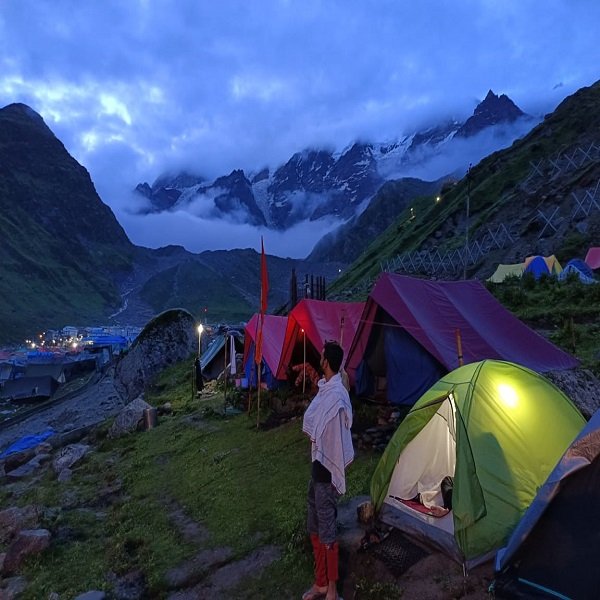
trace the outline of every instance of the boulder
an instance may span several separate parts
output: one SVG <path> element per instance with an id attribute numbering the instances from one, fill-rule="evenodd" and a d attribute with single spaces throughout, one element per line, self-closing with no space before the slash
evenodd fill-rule
<path id="1" fill-rule="evenodd" d="M 126 354 L 122 356 L 116 366 L 114 381 L 117 390 L 125 400 L 131 400 L 139 396 L 153 382 L 156 377 L 165 367 L 186 359 L 195 351 L 197 344 L 197 336 L 195 319 L 188 311 L 181 309 L 172 309 L 162 313 L 150 321 L 144 328 Z"/>
<path id="2" fill-rule="evenodd" d="M 573 369 L 571 370 L 557 371 L 546 373 L 543 375 L 568 396 L 588 420 L 600 407 L 600 397 L 597 392 L 600 388 L 600 382 L 589 369 Z"/>
<path id="3" fill-rule="evenodd" d="M 23 530 L 19 532 L 7 550 L 3 565 L 2 572 L 3 575 L 10 575 L 16 572 L 20 567 L 27 556 L 41 553 L 49 546 L 51 535 L 49 531 L 44 529 L 36 529 L 32 530 Z"/>
<path id="4" fill-rule="evenodd" d="M 0 589 L 0 600 L 14 600 L 27 588 L 27 582 L 25 578 L 20 576 L 14 576 L 16 577 L 11 577 L 4 580 Z"/>
<path id="5" fill-rule="evenodd" d="M 50 455 L 46 454 L 39 454 L 33 456 L 28 462 L 10 471 L 5 474 L 6 478 L 11 481 L 15 481 L 26 478 L 39 470 L 42 465 L 50 459 Z"/>
<path id="6" fill-rule="evenodd" d="M 70 444 L 60 449 L 57 454 L 52 463 L 53 470 L 58 474 L 64 469 L 72 467 L 77 462 L 83 458 L 90 448 L 90 446 L 83 444 Z"/>
<path id="7" fill-rule="evenodd" d="M 96 590 L 92 590 L 81 594 L 75 597 L 74 600 L 105 600 L 106 596 L 105 592 Z"/>
<path id="8" fill-rule="evenodd" d="M 27 463 L 35 456 L 35 452 L 32 448 L 13 453 L 4 458 L 4 467 L 6 473 L 10 472 Z"/>
<path id="9" fill-rule="evenodd" d="M 125 406 L 115 419 L 109 430 L 108 435 L 109 438 L 117 438 L 137 430 L 140 423 L 143 420 L 144 410 L 152 407 L 147 403 L 140 396 Z"/>
<path id="10" fill-rule="evenodd" d="M 30 505 L 23 507 L 11 507 L 0 511 L 0 544 L 5 545 L 19 531 L 23 529 L 28 529 L 38 525 L 40 516 L 40 509 L 35 506 Z"/>

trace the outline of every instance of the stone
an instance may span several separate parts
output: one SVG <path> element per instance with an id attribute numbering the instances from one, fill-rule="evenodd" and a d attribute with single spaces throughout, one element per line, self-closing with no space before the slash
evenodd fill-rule
<path id="1" fill-rule="evenodd" d="M 10 481 L 16 481 L 30 476 L 34 473 L 39 470 L 44 462 L 43 455 L 34 455 L 28 462 L 6 473 L 6 478 Z"/>
<path id="2" fill-rule="evenodd" d="M 106 596 L 105 592 L 96 590 L 91 590 L 93 591 L 88 591 L 79 595 L 74 598 L 74 600 L 105 600 Z"/>
<path id="3" fill-rule="evenodd" d="M 16 452 L 9 455 L 4 459 L 5 466 L 5 470 L 7 473 L 30 461 L 35 455 L 34 449 L 27 449 L 19 452 Z"/>
<path id="4" fill-rule="evenodd" d="M 29 529 L 38 525 L 40 516 L 40 512 L 38 508 L 31 505 L 23 507 L 11 507 L 0 511 L 0 544 L 4 544 L 11 540 L 17 532 L 23 529 Z"/>
<path id="5" fill-rule="evenodd" d="M 114 573 L 109 574 L 107 579 L 113 584 L 112 596 L 117 600 L 140 600 L 145 597 L 146 591 L 146 581 L 143 572 L 139 570 L 135 570 L 118 578 Z"/>
<path id="6" fill-rule="evenodd" d="M 53 461 L 52 466 L 54 470 L 58 475 L 64 468 L 69 468 L 81 459 L 89 451 L 90 446 L 83 444 L 69 444 L 60 450 Z"/>
<path id="7" fill-rule="evenodd" d="M 33 554 L 38 554 L 42 552 L 49 546 L 51 535 L 49 531 L 44 529 L 35 529 L 33 530 L 21 530 L 8 548 L 3 566 L 3 575 L 9 575 L 17 571 L 26 557 Z"/>
<path id="8" fill-rule="evenodd" d="M 59 482 L 64 483 L 70 481 L 73 473 L 71 469 L 67 467 L 67 468 L 62 469 L 58 475 L 57 479 Z"/>
<path id="9" fill-rule="evenodd" d="M 0 600 L 15 600 L 27 588 L 27 582 L 25 578 L 21 576 L 16 576 L 5 579 L 2 583 L 3 586 L 0 590 Z"/>
<path id="10" fill-rule="evenodd" d="M 141 398 L 143 397 L 138 397 L 125 406 L 115 419 L 109 430 L 108 435 L 109 438 L 117 438 L 137 430 L 138 426 L 143 419 L 144 410 L 152 407 Z"/>
<path id="11" fill-rule="evenodd" d="M 75 600 L 105 600 L 106 594 L 98 590 L 91 590 L 91 591 L 80 594 L 73 599 Z"/>
<path id="12" fill-rule="evenodd" d="M 197 345 L 196 321 L 189 311 L 181 309 L 170 309 L 157 316 L 149 322 L 138 336 L 128 352 L 120 358 L 115 368 L 115 387 L 122 397 L 130 401 L 136 398 L 154 381 L 156 377 L 163 369 L 172 364 L 189 358 L 191 354 L 195 352 Z"/>

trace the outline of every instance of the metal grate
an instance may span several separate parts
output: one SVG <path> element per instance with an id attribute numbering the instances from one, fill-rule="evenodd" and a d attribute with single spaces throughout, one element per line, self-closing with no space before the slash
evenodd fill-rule
<path id="1" fill-rule="evenodd" d="M 427 552 L 407 539 L 400 531 L 393 529 L 388 536 L 380 543 L 372 546 L 371 551 L 376 558 L 382 561 L 389 570 L 395 577 L 399 577 L 407 570 L 425 556 Z"/>

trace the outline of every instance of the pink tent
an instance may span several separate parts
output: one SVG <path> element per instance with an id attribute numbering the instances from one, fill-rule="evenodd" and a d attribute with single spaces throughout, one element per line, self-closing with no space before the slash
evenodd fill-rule
<path id="1" fill-rule="evenodd" d="M 439 364 L 449 371 L 459 367 L 457 333 L 459 332 L 464 364 L 485 359 L 500 359 L 520 364 L 540 373 L 577 367 L 579 363 L 575 358 L 563 351 L 529 328 L 499 303 L 478 280 L 445 282 L 423 280 L 395 274 L 384 273 L 380 276 L 369 297 L 356 335 L 348 356 L 346 367 L 352 381 L 366 352 L 370 334 L 374 327 L 380 327 L 384 324 L 375 322 L 381 308 L 389 317 L 387 323 L 393 323 L 392 328 L 404 331 L 433 357 Z M 394 375 L 388 372 L 388 380 Z"/>
<path id="2" fill-rule="evenodd" d="M 281 351 L 286 329 L 287 317 L 271 315 L 264 315 L 262 353 L 263 359 L 273 374 L 276 372 L 279 362 Z M 245 335 L 243 365 L 247 365 L 248 360 L 254 361 L 254 344 L 256 340 L 259 318 L 259 314 L 254 314 L 248 323 L 245 328 Z"/>
<path id="3" fill-rule="evenodd" d="M 324 343 L 329 340 L 335 340 L 340 342 L 346 356 L 353 340 L 365 303 L 351 303 L 335 302 L 307 299 L 302 299 L 292 310 L 289 314 L 283 347 L 277 373 L 277 379 L 285 379 L 288 367 L 293 363 L 303 362 L 303 335 L 306 335 L 307 357 L 307 362 L 317 363 L 313 366 L 318 366 L 318 359 Z"/>
<path id="4" fill-rule="evenodd" d="M 600 269 L 600 247 L 590 247 L 586 255 L 585 262 L 592 270 Z"/>

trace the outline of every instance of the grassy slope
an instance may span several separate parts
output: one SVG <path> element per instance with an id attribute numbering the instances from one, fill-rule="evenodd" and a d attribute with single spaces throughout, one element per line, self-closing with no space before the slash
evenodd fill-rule
<path id="1" fill-rule="evenodd" d="M 194 261 L 189 261 L 161 272 L 151 278 L 142 288 L 141 296 L 157 313 L 170 308 L 185 307 L 197 317 L 201 317 L 204 307 L 208 308 L 211 319 L 215 321 L 228 320 L 232 321 L 247 319 L 253 308 L 229 282 L 226 278 L 218 276 L 215 272 Z M 213 300 L 219 298 L 218 303 Z"/>
<path id="2" fill-rule="evenodd" d="M 186 362 L 165 372 L 157 388 L 162 390 L 149 400 L 154 404 L 171 401 L 176 411 L 174 416 L 161 418 L 160 426 L 153 430 L 114 441 L 106 440 L 76 468 L 71 483 L 60 484 L 50 475 L 32 492 L 17 500 L 21 504 L 32 502 L 68 508 L 49 513 L 46 524 L 56 532 L 58 527 L 69 528 L 75 539 L 63 544 L 55 540 L 50 550 L 28 563 L 25 574 L 31 585 L 23 597 L 29 599 L 45 598 L 50 591 L 60 592 L 61 597 L 71 597 L 88 589 L 103 589 L 108 571 L 124 573 L 140 567 L 149 579 L 152 598 L 163 598 L 167 593 L 161 578 L 166 570 L 195 555 L 199 549 L 185 543 L 167 517 L 171 506 L 180 505 L 189 517 L 205 525 L 210 533 L 209 546 L 229 546 L 239 558 L 262 544 L 275 543 L 283 548 L 283 556 L 257 580 L 245 582 L 231 597 L 263 599 L 299 596 L 311 578 L 311 564 L 304 531 L 305 495 L 309 472 L 309 447 L 298 420 L 268 431 L 255 431 L 255 421 L 244 414 L 226 419 L 216 417 L 200 419 L 200 406 L 210 415 L 210 402 L 192 402 L 189 398 L 191 365 Z M 348 496 L 367 493 L 368 482 L 377 458 L 374 454 L 359 455 L 348 472 Z M 99 501 L 103 489 L 122 481 L 122 500 L 107 508 Z M 215 408 L 223 404 L 220 393 L 213 401 Z"/>

